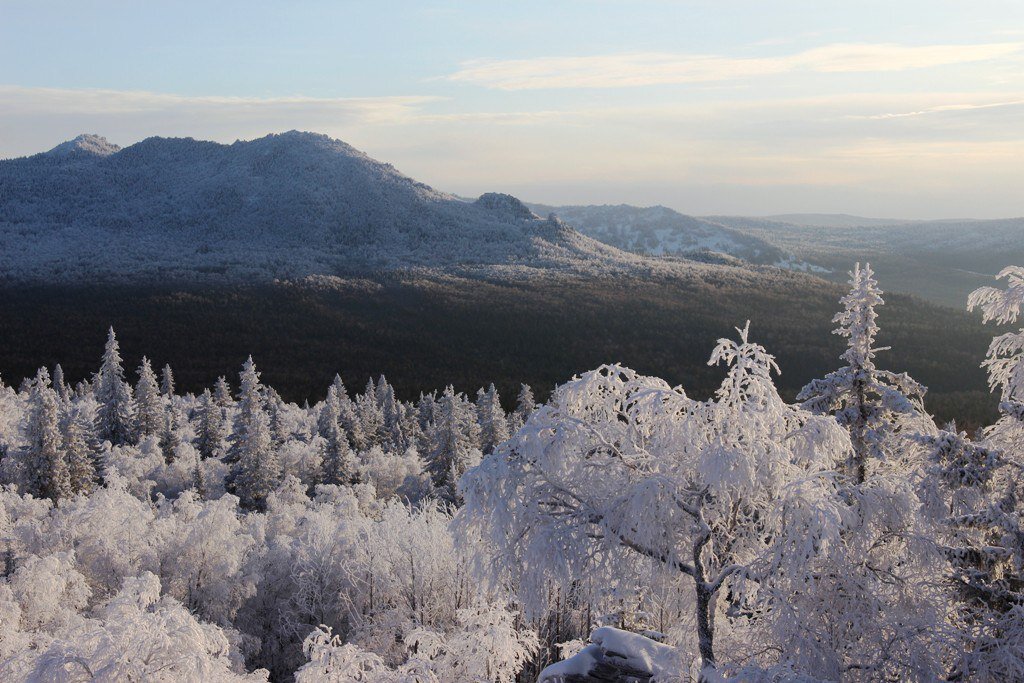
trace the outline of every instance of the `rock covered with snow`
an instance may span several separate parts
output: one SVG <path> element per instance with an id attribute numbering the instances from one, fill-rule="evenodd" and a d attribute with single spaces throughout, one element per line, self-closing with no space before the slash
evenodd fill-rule
<path id="1" fill-rule="evenodd" d="M 679 671 L 679 655 L 676 649 L 644 636 L 611 627 L 600 627 L 591 634 L 591 642 L 574 656 L 546 667 L 539 676 L 538 683 L 645 683 L 659 676 Z"/>

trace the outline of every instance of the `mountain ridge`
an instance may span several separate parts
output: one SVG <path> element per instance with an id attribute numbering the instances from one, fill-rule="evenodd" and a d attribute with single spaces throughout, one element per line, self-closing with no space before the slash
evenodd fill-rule
<path id="1" fill-rule="evenodd" d="M 121 149 L 97 136 L 82 135 L 43 154 L 0 162 L 0 275 L 9 280 L 70 280 L 141 278 L 235 281 L 289 279 L 408 267 L 483 270 L 507 277 L 524 268 L 579 272 L 668 272 L 685 266 L 626 253 L 582 235 L 555 217 L 539 218 L 513 197 L 491 192 L 470 204 L 415 180 L 343 142 L 320 134 L 291 131 L 227 145 L 185 138 L 152 137 Z"/>

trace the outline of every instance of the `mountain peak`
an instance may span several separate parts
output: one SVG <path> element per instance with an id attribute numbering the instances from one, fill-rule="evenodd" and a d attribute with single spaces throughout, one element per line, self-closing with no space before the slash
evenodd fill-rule
<path id="1" fill-rule="evenodd" d="M 476 205 L 514 219 L 533 220 L 538 218 L 522 201 L 511 195 L 502 193 L 490 192 L 482 195 L 474 202 Z"/>
<path id="2" fill-rule="evenodd" d="M 110 142 L 104 137 L 92 134 L 81 134 L 73 139 L 60 144 L 50 150 L 46 153 L 53 156 L 67 156 L 75 154 L 86 154 L 96 156 L 108 156 L 120 150 L 119 146 Z"/>

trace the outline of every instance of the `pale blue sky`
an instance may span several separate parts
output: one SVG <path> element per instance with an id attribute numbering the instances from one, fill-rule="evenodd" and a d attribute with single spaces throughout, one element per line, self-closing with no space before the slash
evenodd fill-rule
<path id="1" fill-rule="evenodd" d="M 95 132 L 123 146 L 155 134 L 230 141 L 296 128 L 337 136 L 439 189 L 466 195 L 497 189 L 547 203 L 660 203 L 691 213 L 845 212 L 897 217 L 1024 215 L 1024 2 L 980 0 L 704 1 L 454 2 L 117 2 L 0 0 L 0 158 L 38 152 L 82 132 Z"/>

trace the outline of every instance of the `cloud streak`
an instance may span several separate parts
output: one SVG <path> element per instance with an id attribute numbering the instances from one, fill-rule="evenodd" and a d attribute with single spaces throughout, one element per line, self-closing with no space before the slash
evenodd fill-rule
<path id="1" fill-rule="evenodd" d="M 337 117 L 346 121 L 372 123 L 407 121 L 425 105 L 445 98 L 430 96 L 402 96 L 347 98 L 318 98 L 301 96 L 273 97 L 190 96 L 144 91 L 129 91 L 98 89 L 64 89 L 0 85 L 0 115 L 13 116 L 50 115 L 93 115 L 112 116 L 150 114 L 200 115 L 205 112 L 231 113 L 240 118 L 275 116 L 300 111 L 313 114 Z"/>
<path id="2" fill-rule="evenodd" d="M 832 44 L 782 56 L 742 58 L 678 53 L 638 53 L 508 60 L 478 60 L 463 63 L 459 70 L 445 77 L 449 81 L 502 90 L 564 89 L 571 88 L 618 88 L 656 85 L 721 82 L 797 72 L 846 73 L 893 72 L 997 59 L 1020 53 L 1024 47 L 1020 41 L 982 44 L 910 46 L 891 44 Z"/>

